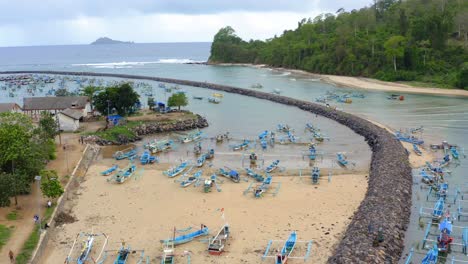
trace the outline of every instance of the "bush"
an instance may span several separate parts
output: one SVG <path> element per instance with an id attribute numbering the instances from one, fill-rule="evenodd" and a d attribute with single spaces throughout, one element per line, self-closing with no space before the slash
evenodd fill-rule
<path id="1" fill-rule="evenodd" d="M 464 63 L 461 68 L 457 75 L 456 80 L 456 86 L 459 88 L 467 89 L 468 91 L 468 63 Z"/>
<path id="2" fill-rule="evenodd" d="M 378 72 L 373 76 L 377 79 L 385 81 L 413 81 L 417 79 L 417 75 L 415 72 L 409 71 L 401 71 L 401 70 L 396 72 L 392 71 L 380 71 Z"/>

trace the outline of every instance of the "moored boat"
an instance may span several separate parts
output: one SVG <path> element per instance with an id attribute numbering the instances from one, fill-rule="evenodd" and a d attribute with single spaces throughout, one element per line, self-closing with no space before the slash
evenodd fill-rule
<path id="1" fill-rule="evenodd" d="M 230 228 L 228 224 L 226 223 L 227 224 L 223 225 L 216 235 L 211 239 L 209 241 L 208 249 L 208 253 L 211 255 L 220 255 L 224 252 L 225 246 L 229 238 L 230 234 Z"/>

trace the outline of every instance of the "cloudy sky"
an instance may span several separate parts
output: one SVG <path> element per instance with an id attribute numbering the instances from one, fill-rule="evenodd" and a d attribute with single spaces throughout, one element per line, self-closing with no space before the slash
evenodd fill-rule
<path id="1" fill-rule="evenodd" d="M 102 36 L 120 40 L 129 40 L 142 43 L 155 42 L 176 42 L 211 41 L 214 34 L 222 27 L 226 25 L 231 25 L 243 39 L 265 39 L 281 33 L 284 29 L 293 29 L 302 18 L 314 17 L 320 13 L 329 12 L 334 13 L 341 7 L 350 10 L 368 5 L 372 0 L 0 0 L 0 46 L 58 45 L 63 44 L 87 44 Z"/>

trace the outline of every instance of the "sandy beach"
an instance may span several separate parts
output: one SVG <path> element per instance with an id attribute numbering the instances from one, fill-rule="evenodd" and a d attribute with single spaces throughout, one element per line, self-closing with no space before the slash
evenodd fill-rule
<path id="1" fill-rule="evenodd" d="M 222 66 L 239 66 L 259 68 L 269 68 L 274 70 L 291 72 L 298 75 L 309 76 L 320 79 L 321 81 L 335 85 L 338 87 L 347 87 L 363 89 L 396 92 L 423 94 L 428 94 L 450 96 L 459 96 L 468 97 L 468 90 L 458 89 L 446 89 L 426 87 L 419 87 L 393 82 L 386 82 L 375 79 L 362 77 L 343 76 L 333 75 L 328 75 L 312 73 L 302 70 L 282 68 L 276 68 L 261 64 L 256 65 L 250 64 L 223 63 L 221 64 L 215 64 Z"/>
<path id="2" fill-rule="evenodd" d="M 260 199 L 255 199 L 252 193 L 242 194 L 250 183 L 243 181 L 236 184 L 226 179 L 220 186 L 221 192 L 204 193 L 202 186 L 181 188 L 178 183 L 162 174 L 162 170 L 168 168 L 169 164 L 138 165 L 137 177 L 122 184 L 110 183 L 99 173 L 116 162 L 111 159 L 102 159 L 95 162 L 74 193 L 70 195 L 65 207 L 77 218 L 76 222 L 55 227 L 43 263 L 63 263 L 77 232 L 84 231 L 105 232 L 109 237 L 108 249 L 117 249 L 123 240 L 134 249 L 143 249 L 151 259 L 151 263 L 159 263 L 162 252 L 160 240 L 171 237 L 173 228 L 182 229 L 189 227 L 196 229 L 202 224 L 208 226 L 212 235 L 217 232 L 224 222 L 221 216 L 220 207 L 225 209 L 225 219 L 231 226 L 231 238 L 224 254 L 218 257 L 208 255 L 206 242 L 195 241 L 176 247 L 176 254 L 181 254 L 185 251 L 191 252 L 191 259 L 193 264 L 212 263 L 259 263 L 269 240 L 285 240 L 292 230 L 296 230 L 300 241 L 314 240 L 310 259 L 305 263 L 325 263 L 363 198 L 367 189 L 367 174 L 353 175 L 335 175 L 329 183 L 324 176 L 319 185 L 311 185 L 310 178 L 282 177 L 280 171 L 273 174 L 274 183 L 282 183 L 277 196 L 267 195 Z M 294 253 L 302 256 L 306 249 L 302 243 Z M 185 256 L 177 256 L 177 263 L 186 263 Z M 126 166 L 129 161 L 117 161 L 121 168 Z M 214 170 L 204 168 L 204 178 Z M 282 243 L 273 243 L 272 248 L 282 248 Z M 291 259 L 291 264 L 304 262 L 298 259 Z M 112 263 L 111 258 L 104 263 Z M 272 259 L 264 262 L 273 263 Z"/>

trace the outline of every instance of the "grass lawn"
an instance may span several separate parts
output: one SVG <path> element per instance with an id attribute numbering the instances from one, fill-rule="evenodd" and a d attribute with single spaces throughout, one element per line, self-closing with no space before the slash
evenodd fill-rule
<path id="1" fill-rule="evenodd" d="M 11 211 L 11 212 L 7 214 L 6 218 L 10 221 L 17 220 L 19 216 L 17 211 Z"/>
<path id="2" fill-rule="evenodd" d="M 12 233 L 12 229 L 3 225 L 0 225 L 0 249 L 6 244 Z"/>

